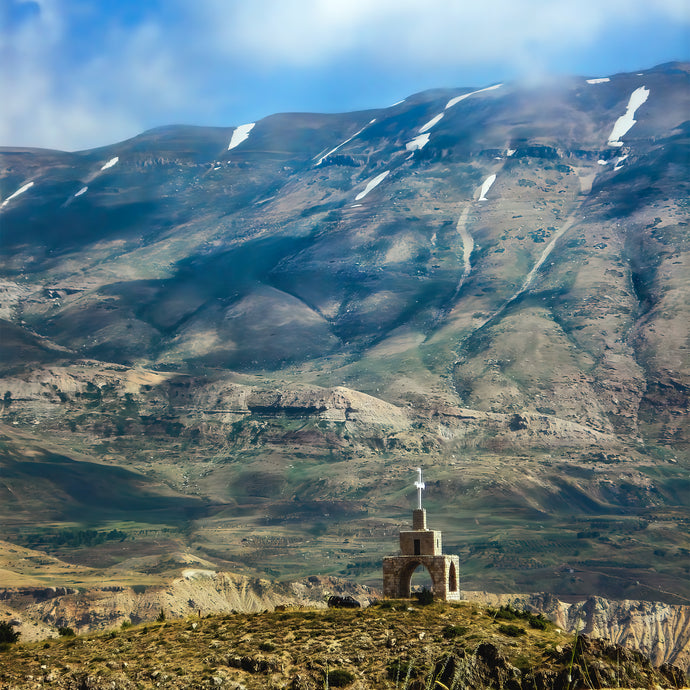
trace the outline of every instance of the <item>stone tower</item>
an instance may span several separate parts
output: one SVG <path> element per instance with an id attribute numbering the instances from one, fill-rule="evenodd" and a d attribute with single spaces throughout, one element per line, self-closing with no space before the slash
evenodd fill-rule
<path id="1" fill-rule="evenodd" d="M 436 599 L 451 601 L 461 600 L 458 583 L 459 567 L 459 557 L 455 555 L 442 555 L 442 536 L 440 531 L 427 529 L 426 512 L 421 505 L 421 492 L 425 487 L 421 477 L 421 469 L 418 467 L 418 479 L 415 485 L 418 492 L 418 507 L 413 512 L 413 527 L 411 531 L 400 531 L 400 555 L 384 557 L 383 562 L 383 593 L 385 597 L 396 598 L 407 598 L 411 596 L 410 583 L 413 572 L 420 564 L 426 568 L 432 580 L 432 589 Z"/>

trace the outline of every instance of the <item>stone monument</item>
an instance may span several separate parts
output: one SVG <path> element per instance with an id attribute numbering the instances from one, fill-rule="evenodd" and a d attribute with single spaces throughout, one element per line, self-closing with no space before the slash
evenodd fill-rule
<path id="1" fill-rule="evenodd" d="M 417 468 L 418 478 L 415 484 L 417 491 L 417 509 L 413 510 L 413 527 L 411 531 L 400 531 L 400 554 L 396 556 L 388 556 L 383 559 L 383 593 L 385 597 L 396 598 L 407 598 L 411 597 L 410 582 L 413 573 L 420 564 L 428 571 L 432 581 L 432 591 L 437 600 L 456 601 L 461 599 L 458 583 L 459 559 L 458 555 L 442 555 L 442 536 L 440 531 L 427 529 L 426 512 L 422 507 L 422 491 L 425 487 L 422 477 L 421 468 Z"/>

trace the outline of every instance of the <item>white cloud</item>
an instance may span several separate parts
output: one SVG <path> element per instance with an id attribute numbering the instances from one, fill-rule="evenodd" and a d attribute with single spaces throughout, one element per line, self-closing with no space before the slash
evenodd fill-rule
<path id="1" fill-rule="evenodd" d="M 589 55 L 607 45 L 606 35 L 624 36 L 633 29 L 640 34 L 652 19 L 686 27 L 690 21 L 687 0 L 577 0 L 493 0 L 492 4 L 441 0 L 170 0 L 160 3 L 94 3 L 89 0 L 0 0 L 0 145 L 28 145 L 79 148 L 110 143 L 155 125 L 175 122 L 236 124 L 296 104 L 294 98 L 318 89 L 328 94 L 367 92 L 381 95 L 382 101 L 408 96 L 414 90 L 450 84 L 438 81 L 439 75 L 493 73 L 498 82 L 518 73 L 539 71 L 561 56 Z M 384 92 L 378 85 L 396 81 L 404 91 Z M 254 102 L 254 112 L 236 112 L 234 105 Z M 333 107 L 348 109 L 347 95 Z M 474 80 L 456 85 L 481 86 L 487 83 Z M 663 42 L 663 37 L 649 35 L 649 41 Z M 630 69 L 651 66 L 648 61 Z"/>
<path id="2" fill-rule="evenodd" d="M 84 37 L 75 35 L 80 19 L 69 1 L 62 0 L 42 0 L 40 10 L 9 30 L 0 33 L 0 93 L 6 96 L 0 110 L 0 145 L 40 146 L 73 149 L 103 145 L 139 133 L 148 113 L 172 111 L 189 102 L 190 93 L 173 46 L 166 46 L 163 28 L 150 22 L 127 28 L 105 22 L 103 27 L 87 38 L 93 40 L 93 45 L 73 46 Z"/>
<path id="3" fill-rule="evenodd" d="M 690 19 L 685 0 L 657 0 L 652 8 L 647 0 L 567 0 L 493 0 L 490 4 L 459 2 L 455 0 L 355 0 L 258 0 L 254 2 L 229 4 L 224 0 L 198 0 L 197 4 L 209 20 L 209 35 L 218 49 L 230 53 L 250 54 L 258 61 L 268 65 L 278 61 L 301 66 L 333 60 L 352 50 L 361 50 L 378 59 L 408 63 L 412 61 L 431 66 L 458 59 L 476 62 L 489 59 L 502 61 L 541 46 L 562 50 L 586 45 L 594 41 L 603 29 L 643 21 L 650 15 L 687 23 Z"/>

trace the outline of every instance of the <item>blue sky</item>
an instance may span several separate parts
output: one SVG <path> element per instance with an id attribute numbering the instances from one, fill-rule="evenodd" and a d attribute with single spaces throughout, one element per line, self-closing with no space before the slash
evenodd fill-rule
<path id="1" fill-rule="evenodd" d="M 565 74 L 603 76 L 622 71 L 635 71 L 673 60 L 690 60 L 690 3 L 686 0 L 474 0 L 116 0 L 0 0 L 0 146 L 34 146 L 76 150 L 116 142 L 158 125 L 179 124 L 234 126 L 277 112 L 296 111 L 336 112 L 386 106 L 415 92 L 436 87 L 480 87 L 496 82 Z"/>

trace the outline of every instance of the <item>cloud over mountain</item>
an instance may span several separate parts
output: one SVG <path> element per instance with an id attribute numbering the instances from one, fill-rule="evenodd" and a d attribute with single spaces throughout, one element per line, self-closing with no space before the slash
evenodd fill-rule
<path id="1" fill-rule="evenodd" d="M 535 73 L 613 71 L 682 58 L 690 20 L 686 4 L 677 0 L 657 2 L 537 2 L 498 0 L 488 10 L 485 5 L 434 0 L 421 4 L 415 0 L 331 2 L 324 0 L 264 0 L 248 3 L 213 0 L 156 2 L 143 5 L 128 0 L 107 7 L 78 0 L 3 0 L 0 9 L 0 86 L 5 97 L 0 122 L 0 144 L 41 146 L 71 149 L 84 148 L 131 136 L 142 129 L 171 122 L 230 125 L 279 111 L 296 110 L 340 111 L 379 106 L 434 84 L 474 84 Z"/>

